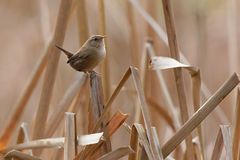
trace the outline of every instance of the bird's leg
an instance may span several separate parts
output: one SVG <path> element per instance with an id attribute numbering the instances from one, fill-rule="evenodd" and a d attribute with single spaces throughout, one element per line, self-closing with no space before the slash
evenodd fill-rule
<path id="1" fill-rule="evenodd" d="M 101 76 L 102 74 L 97 72 L 93 70 L 87 72 L 91 74 L 97 74 L 95 75 Z"/>

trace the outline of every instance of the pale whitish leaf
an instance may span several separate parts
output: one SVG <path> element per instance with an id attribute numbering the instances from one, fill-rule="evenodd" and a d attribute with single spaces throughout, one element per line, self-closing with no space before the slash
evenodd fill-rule
<path id="1" fill-rule="evenodd" d="M 48 148 L 59 147 L 63 147 L 64 143 L 64 137 L 60 137 L 56 138 L 52 138 L 42 139 L 26 142 L 27 143 L 18 144 L 11 146 L 0 151 L 1 153 L 5 153 L 9 151 L 14 149 L 17 150 L 31 149 L 36 148 Z M 94 144 L 98 143 L 101 139 L 103 135 L 103 132 L 99 133 L 84 135 L 78 136 L 78 145 L 84 146 L 87 145 Z"/>
<path id="2" fill-rule="evenodd" d="M 78 138 L 78 145 L 88 145 L 98 143 L 101 139 L 103 135 L 103 132 L 99 133 L 91 134 L 87 135 L 83 135 Z"/>
<path id="3" fill-rule="evenodd" d="M 162 70 L 166 69 L 181 68 L 185 68 L 192 72 L 197 71 L 197 68 L 194 67 L 186 64 L 181 63 L 178 61 L 174 59 L 169 57 L 155 56 L 151 58 L 150 64 L 150 68 L 155 70 L 158 69 Z"/>

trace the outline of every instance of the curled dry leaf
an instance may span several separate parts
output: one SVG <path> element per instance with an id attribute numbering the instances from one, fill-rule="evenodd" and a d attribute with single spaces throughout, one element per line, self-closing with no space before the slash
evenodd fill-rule
<path id="1" fill-rule="evenodd" d="M 27 154 L 16 150 L 12 150 L 8 152 L 4 157 L 4 159 L 9 160 L 15 159 L 20 160 L 42 160 L 38 157 L 37 157 L 30 155 Z"/>

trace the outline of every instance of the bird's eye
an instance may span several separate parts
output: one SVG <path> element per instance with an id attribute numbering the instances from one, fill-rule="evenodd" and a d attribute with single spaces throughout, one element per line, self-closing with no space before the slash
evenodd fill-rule
<path id="1" fill-rule="evenodd" d="M 95 36 L 94 41 L 97 41 L 99 39 L 96 37 Z"/>

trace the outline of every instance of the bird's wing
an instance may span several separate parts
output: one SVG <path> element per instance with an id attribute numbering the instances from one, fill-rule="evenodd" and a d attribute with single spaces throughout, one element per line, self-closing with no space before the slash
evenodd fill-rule
<path id="1" fill-rule="evenodd" d="M 77 61 L 82 62 L 80 61 L 85 61 L 87 58 L 88 60 L 89 54 L 86 52 L 82 54 L 76 54 L 74 55 L 70 58 L 69 59 L 67 62 L 68 63 L 75 63 Z"/>
<path id="2" fill-rule="evenodd" d="M 65 53 L 65 56 L 66 54 L 68 58 L 71 58 L 73 55 L 74 54 L 70 52 L 56 45 L 55 45 L 57 48 Z"/>

